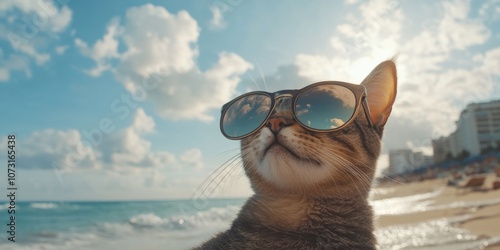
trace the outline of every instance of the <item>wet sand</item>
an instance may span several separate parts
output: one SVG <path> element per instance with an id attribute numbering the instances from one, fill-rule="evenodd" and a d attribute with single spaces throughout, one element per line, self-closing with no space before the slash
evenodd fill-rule
<path id="1" fill-rule="evenodd" d="M 467 230 L 472 234 L 481 238 L 500 237 L 500 189 L 492 190 L 492 183 L 497 177 L 493 174 L 489 174 L 481 190 L 464 190 L 453 187 L 446 186 L 446 179 L 427 180 L 421 182 L 405 183 L 403 184 L 394 182 L 378 185 L 380 192 L 373 193 L 373 199 L 378 200 L 422 194 L 435 192 L 437 190 L 443 190 L 437 195 L 425 200 L 433 209 L 402 214 L 394 214 L 382 215 L 378 217 L 376 222 L 377 228 L 383 228 L 396 225 L 402 225 L 411 224 L 445 218 L 464 218 L 452 223 L 453 226 Z M 500 250 L 500 245 L 496 244 L 493 246 L 488 246 L 483 249 L 491 250 Z"/>

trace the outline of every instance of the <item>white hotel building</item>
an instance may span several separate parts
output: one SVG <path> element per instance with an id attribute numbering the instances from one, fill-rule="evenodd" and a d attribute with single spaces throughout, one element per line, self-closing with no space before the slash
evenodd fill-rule
<path id="1" fill-rule="evenodd" d="M 466 152 L 471 156 L 480 154 L 485 151 L 492 148 L 496 148 L 500 146 L 500 100 L 487 102 L 470 104 L 461 112 L 459 120 L 456 123 L 457 127 L 455 131 L 446 137 L 442 137 L 432 141 L 434 153 L 433 159 L 435 163 L 443 162 L 451 157 L 456 157 Z"/>

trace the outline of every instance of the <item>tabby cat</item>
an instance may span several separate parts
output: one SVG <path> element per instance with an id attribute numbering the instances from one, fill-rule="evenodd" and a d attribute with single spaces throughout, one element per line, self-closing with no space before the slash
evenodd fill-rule
<path id="1" fill-rule="evenodd" d="M 395 64 L 391 59 L 381 63 L 358 85 L 341 82 L 322 82 L 310 85 L 300 90 L 285 90 L 274 93 L 254 92 L 243 95 L 223 106 L 221 121 L 221 131 L 227 138 L 241 140 L 243 166 L 255 193 L 245 204 L 230 228 L 195 249 L 376 249 L 373 221 L 373 211 L 367 200 L 375 170 L 376 162 L 380 152 L 382 134 L 396 96 L 397 77 Z"/>

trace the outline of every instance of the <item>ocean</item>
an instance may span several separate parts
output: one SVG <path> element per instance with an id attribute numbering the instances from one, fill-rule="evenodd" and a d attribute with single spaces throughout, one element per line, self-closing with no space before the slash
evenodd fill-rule
<path id="1" fill-rule="evenodd" d="M 187 249 L 201 243 L 221 230 L 227 229 L 246 199 L 209 199 L 205 200 L 143 201 L 97 202 L 18 202 L 16 214 L 16 243 L 7 240 L 8 204 L 0 204 L 0 212 L 3 228 L 0 243 L 0 249 L 19 250 L 77 250 L 122 249 L 126 250 Z M 447 218 L 409 225 L 387 227 L 376 231 L 381 249 L 480 249 L 486 245 L 500 242 L 500 238 L 484 238 L 472 235 L 466 231 L 452 226 L 455 222 L 468 219 L 467 218 Z M 430 193 L 372 201 L 376 214 L 402 214 L 433 209 L 447 209 L 444 206 L 434 207 L 427 203 L 428 198 L 439 194 L 439 190 Z M 479 204 L 460 203 L 449 206 L 475 206 Z M 500 199 L 488 202 L 500 203 Z"/>

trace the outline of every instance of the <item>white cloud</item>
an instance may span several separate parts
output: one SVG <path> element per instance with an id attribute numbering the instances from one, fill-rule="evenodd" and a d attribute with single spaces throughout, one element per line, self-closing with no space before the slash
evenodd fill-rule
<path id="1" fill-rule="evenodd" d="M 215 6 L 212 6 L 210 9 L 212 14 L 212 18 L 210 21 L 210 27 L 213 29 L 221 29 L 227 26 L 227 24 L 224 20 L 223 12 L 222 11 L 219 7 Z"/>
<path id="2" fill-rule="evenodd" d="M 252 66 L 236 54 L 230 53 L 220 53 L 218 62 L 210 69 L 204 72 L 194 69 L 186 73 L 180 74 L 159 74 L 162 80 L 157 89 L 149 93 L 148 97 L 155 102 L 158 111 L 161 116 L 172 119 L 198 119 L 204 121 L 209 121 L 214 118 L 206 114 L 208 111 L 215 108 L 219 108 L 233 96 L 237 85 L 240 81 L 240 75 L 252 67 Z M 129 85 L 128 89 L 133 92 L 136 85 Z M 138 77 L 134 76 L 136 82 L 140 81 Z M 128 83 L 134 84 L 132 81 Z"/>
<path id="3" fill-rule="evenodd" d="M 140 172 L 144 169 L 180 169 L 186 166 L 197 169 L 204 168 L 200 149 L 189 149 L 179 155 L 179 161 L 173 153 L 166 151 L 154 151 L 151 147 L 151 142 L 145 139 L 144 135 L 154 133 L 155 121 L 140 108 L 135 111 L 131 126 L 105 135 L 93 148 L 88 138 L 76 130 L 68 130 L 64 131 L 49 129 L 34 132 L 24 139 L 18 139 L 19 148 L 23 148 L 21 158 L 26 169 L 40 169 L 53 170 L 62 175 L 84 169 L 99 169 L 120 174 L 127 174 Z"/>
<path id="4" fill-rule="evenodd" d="M 10 74 L 8 69 L 4 68 L 0 68 L 0 82 L 2 81 L 6 81 L 10 78 Z"/>
<path id="5" fill-rule="evenodd" d="M 85 71 L 90 75 L 96 77 L 100 75 L 104 71 L 110 69 L 109 60 L 113 58 L 118 58 L 119 56 L 118 49 L 119 43 L 117 40 L 117 36 L 119 36 L 121 32 L 121 28 L 119 25 L 119 20 L 114 18 L 107 27 L 107 32 L 105 36 L 101 39 L 96 42 L 90 49 L 86 43 L 78 38 L 74 41 L 76 46 L 84 56 L 90 57 L 92 59 L 96 62 L 96 66 L 92 69 Z"/>
<path id="6" fill-rule="evenodd" d="M 296 56 L 294 64 L 298 67 L 298 74 L 303 77 L 316 81 L 334 79 L 339 79 L 359 83 L 363 80 L 364 76 L 369 73 L 373 66 L 374 62 L 383 60 L 391 57 L 396 54 L 399 46 L 399 41 L 402 29 L 402 24 L 405 19 L 398 2 L 394 1 L 376 0 L 378 1 L 370 1 L 359 5 L 360 17 L 355 17 L 351 14 L 346 15 L 346 22 L 338 25 L 330 41 L 330 43 L 335 52 L 335 57 L 323 55 L 314 55 L 301 53 Z"/>
<path id="7" fill-rule="evenodd" d="M 179 157 L 182 162 L 187 164 L 193 167 L 198 170 L 202 169 L 204 165 L 202 159 L 202 155 L 200 150 L 195 148 L 194 149 L 190 149 L 181 154 L 180 157 Z"/>
<path id="8" fill-rule="evenodd" d="M 56 1 L 23 0 L 3 0 L 0 4 L 0 12 L 7 12 L 15 9 L 19 10 L 25 14 L 31 14 L 26 17 L 34 24 L 36 28 L 41 29 L 46 32 L 59 33 L 66 29 L 72 20 L 72 11 L 66 5 L 62 6 L 56 3 Z M 14 18 L 11 15 L 11 20 L 16 19 Z"/>
<path id="9" fill-rule="evenodd" d="M 154 131 L 155 125 L 153 118 L 147 115 L 142 108 L 138 108 L 136 112 L 134 117 L 134 121 L 132 125 L 132 128 L 139 133 L 150 133 Z"/>
<path id="10" fill-rule="evenodd" d="M 168 152 L 151 152 L 151 142 L 146 140 L 141 135 L 151 133 L 154 131 L 155 124 L 153 119 L 145 113 L 143 109 L 139 108 L 135 112 L 132 125 L 120 131 L 106 135 L 101 143 L 97 147 L 103 154 L 103 161 L 115 170 L 119 170 L 127 171 L 131 168 L 166 167 L 174 163 L 175 163 L 175 156 Z"/>
<path id="11" fill-rule="evenodd" d="M 37 65 L 41 65 L 45 64 L 49 59 L 50 61 L 50 55 L 47 53 L 39 53 L 33 46 L 29 45 L 23 45 L 17 48 L 19 49 L 19 50 L 27 55 L 32 57 L 35 61 Z"/>
<path id="12" fill-rule="evenodd" d="M 66 6 L 62 6 L 59 10 L 52 15 L 47 16 L 48 20 L 48 24 L 46 26 L 50 32 L 57 33 L 59 33 L 65 30 L 69 25 L 72 19 L 72 11 Z"/>
<path id="13" fill-rule="evenodd" d="M 49 18 L 57 15 L 61 12 L 69 11 L 71 20 L 71 10 L 65 10 L 65 6 L 54 5 L 55 1 L 49 1 L 27 0 L 3 0 L 0 4 L 0 11 L 9 11 L 13 9 L 17 9 L 25 13 L 36 13 L 40 23 L 44 23 L 43 18 Z M 67 21 L 61 22 L 65 28 L 68 24 L 70 22 L 66 20 L 68 18 L 63 18 L 63 19 Z M 67 16 L 69 14 L 63 14 L 63 16 Z"/>
<path id="14" fill-rule="evenodd" d="M 405 148 L 411 145 L 429 149 L 431 139 L 451 132 L 461 110 L 467 103 L 483 101 L 500 96 L 500 85 L 498 79 L 500 64 L 500 46 L 487 51 L 476 46 L 487 43 L 491 37 L 491 32 L 484 23 L 472 16 L 470 2 L 464 1 L 436 2 L 433 8 L 440 11 L 437 16 L 428 19 L 428 24 L 412 34 L 403 30 L 407 21 L 405 14 L 406 6 L 399 6 L 397 1 L 378 1 L 364 2 L 356 6 L 360 13 L 346 13 L 345 22 L 338 25 L 330 41 L 333 51 L 333 56 L 301 53 L 295 57 L 294 68 L 288 75 L 304 78 L 309 83 L 326 80 L 338 80 L 359 83 L 380 61 L 390 58 L 398 53 L 397 63 L 399 83 L 398 96 L 386 130 L 385 149 Z M 484 51 L 473 55 L 466 55 L 471 47 Z M 404 131 L 414 131 L 409 134 Z"/>
<path id="15" fill-rule="evenodd" d="M 332 128 L 336 128 L 344 124 L 345 123 L 342 119 L 336 118 L 332 118 L 331 120 L 330 118 L 330 122 L 333 124 L 329 127 Z"/>
<path id="16" fill-rule="evenodd" d="M 492 0 L 488 1 L 484 1 L 478 12 L 481 18 L 486 21 L 495 21 L 500 20 L 500 0 Z"/>
<path id="17" fill-rule="evenodd" d="M 244 115 L 246 115 L 248 112 L 252 110 L 252 106 L 251 108 L 250 104 L 246 104 L 242 107 L 241 108 L 241 113 Z"/>
<path id="18" fill-rule="evenodd" d="M 2 58 L 2 56 L 0 53 L 0 82 L 4 81 L 8 81 L 10 78 L 11 72 L 16 71 L 24 71 L 25 75 L 28 77 L 32 76 L 31 75 L 30 66 L 29 68 L 30 62 L 29 58 L 23 55 L 17 54 L 10 54 L 8 58 Z"/>
<path id="19" fill-rule="evenodd" d="M 165 8 L 148 4 L 140 7 L 133 7 L 127 10 L 126 17 L 124 21 L 124 30 L 123 39 L 127 49 L 118 68 L 118 74 L 124 74 L 123 70 L 132 70 L 141 77 L 146 77 L 159 71 L 167 73 L 185 73 L 194 68 L 196 63 L 195 59 L 199 53 L 196 44 L 200 30 L 195 19 L 190 16 L 188 12 L 184 11 L 180 11 L 177 15 L 169 13 Z"/>
<path id="20" fill-rule="evenodd" d="M 485 74 L 498 75 L 496 76 L 500 75 L 500 47 L 497 47 L 485 52 L 486 53 L 477 55 L 476 61 L 482 62 L 482 63 L 479 69 Z"/>
<path id="21" fill-rule="evenodd" d="M 50 53 L 41 52 L 58 39 L 58 34 L 64 31 L 70 24 L 72 17 L 72 11 L 66 6 L 56 5 L 54 1 L 22 0 L 5 0 L 0 2 L 0 16 L 7 21 L 0 24 L 0 31 L 6 35 L 0 37 L 0 39 L 3 39 L 15 50 L 8 55 L 0 56 L 0 82 L 9 80 L 12 71 L 24 71 L 26 76 L 31 77 L 31 72 L 29 68 L 33 59 L 38 66 L 43 65 L 50 60 Z M 23 57 L 23 68 L 9 66 L 7 62 L 15 53 L 17 57 Z"/>
<path id="22" fill-rule="evenodd" d="M 240 80 L 240 75 L 253 67 L 252 65 L 234 53 L 223 52 L 219 54 L 218 62 L 210 68 L 203 72 L 196 66 L 196 59 L 198 55 L 197 43 L 200 30 L 196 21 L 185 10 L 173 15 L 163 7 L 147 4 L 142 6 L 128 9 L 122 24 L 112 23 L 113 29 L 108 28 L 107 34 L 92 47 L 88 47 L 86 43 L 78 39 L 75 41 L 83 54 L 93 59 L 96 63 L 96 67 L 92 72 L 98 75 L 104 70 L 108 69 L 112 70 L 128 91 L 136 95 L 146 95 L 147 100 L 153 101 L 159 114 L 164 118 L 175 119 L 196 119 L 206 121 L 214 119 L 206 113 L 214 108 L 218 108 L 232 97 Z M 116 67 L 112 68 L 107 59 L 117 57 L 118 61 Z M 156 84 L 145 93 L 144 84 L 152 81 Z M 122 44 L 124 48 L 123 53 L 118 54 L 115 48 Z M 108 49 L 97 49 L 99 44 Z M 98 54 L 94 51 L 104 51 Z"/>
<path id="23" fill-rule="evenodd" d="M 484 56 L 484 61 L 478 65 L 468 59 L 464 65 L 454 64 L 458 61 L 455 52 L 463 51 L 474 46 L 486 43 L 491 35 L 491 31 L 480 21 L 470 17 L 470 2 L 462 1 L 442 2 L 442 16 L 437 20 L 433 21 L 419 33 L 404 44 L 399 62 L 402 67 L 399 76 L 401 86 L 394 110 L 394 116 L 404 116 L 433 125 L 431 134 L 432 138 L 450 133 L 454 128 L 454 122 L 458 117 L 460 111 L 467 103 L 487 100 L 495 95 L 494 86 L 490 79 L 494 71 L 486 68 L 494 64 Z M 494 56 L 494 49 L 490 54 Z"/>
<path id="24" fill-rule="evenodd" d="M 34 169 L 38 168 L 43 169 L 57 169 L 70 168 L 73 166 L 77 165 L 82 168 L 97 168 L 100 166 L 95 163 L 100 154 L 88 146 L 83 144 L 82 139 L 78 131 L 74 130 L 61 131 L 50 129 L 45 130 L 33 132 L 28 138 L 19 143 L 23 150 L 20 157 L 22 157 L 23 165 L 26 169 Z"/>
<path id="25" fill-rule="evenodd" d="M 470 2 L 464 1 L 454 1 L 452 2 L 442 2 L 442 9 L 443 13 L 441 19 L 430 23 L 426 28 L 407 43 L 405 52 L 424 56 L 428 55 L 448 53 L 454 50 L 463 50 L 471 46 L 482 44 L 491 36 L 491 31 L 479 20 L 469 18 L 470 10 Z"/>
<path id="26" fill-rule="evenodd" d="M 64 54 L 65 52 L 69 47 L 68 45 L 63 45 L 61 46 L 56 46 L 55 49 L 56 53 L 60 55 Z"/>
<path id="27" fill-rule="evenodd" d="M 344 0 L 344 1 L 346 5 L 350 5 L 355 4 L 359 2 L 359 0 Z"/>

